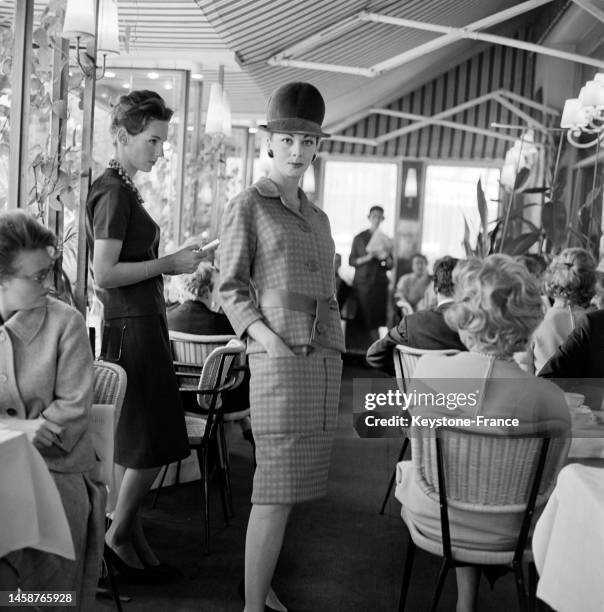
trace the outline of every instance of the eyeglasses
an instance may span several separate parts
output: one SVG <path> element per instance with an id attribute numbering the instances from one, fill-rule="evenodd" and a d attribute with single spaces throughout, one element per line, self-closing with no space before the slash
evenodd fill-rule
<path id="1" fill-rule="evenodd" d="M 31 281 L 36 283 L 43 284 L 49 276 L 54 270 L 54 263 L 46 268 L 35 274 L 29 275 L 13 275 L 14 278 L 18 278 Z"/>

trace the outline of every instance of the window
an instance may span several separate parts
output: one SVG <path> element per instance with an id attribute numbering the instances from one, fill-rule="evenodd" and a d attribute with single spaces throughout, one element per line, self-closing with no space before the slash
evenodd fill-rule
<path id="1" fill-rule="evenodd" d="M 445 255 L 460 257 L 466 257 L 463 245 L 464 229 L 464 215 L 468 222 L 471 234 L 470 242 L 474 246 L 480 226 L 480 220 L 477 205 L 476 186 L 480 178 L 487 202 L 489 221 L 497 219 L 498 209 L 499 185 L 500 168 L 460 166 L 428 165 L 426 169 L 425 195 L 423 209 L 422 234 L 421 250 L 428 258 L 431 266 L 439 258 Z"/>
<path id="2" fill-rule="evenodd" d="M 385 220 L 380 229 L 393 238 L 396 215 L 396 203 L 398 168 L 397 164 L 392 162 L 360 162 L 327 160 L 325 167 L 323 197 L 323 208 L 329 218 L 337 252 L 342 255 L 342 266 L 339 273 L 346 281 L 351 282 L 355 270 L 348 265 L 348 259 L 354 236 L 368 227 L 367 213 L 372 205 L 381 205 L 385 212 Z"/>

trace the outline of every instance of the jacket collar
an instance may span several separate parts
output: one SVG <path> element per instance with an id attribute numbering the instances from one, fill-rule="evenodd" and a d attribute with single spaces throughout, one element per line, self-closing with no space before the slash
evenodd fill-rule
<path id="1" fill-rule="evenodd" d="M 281 194 L 276 184 L 272 180 L 267 177 L 262 177 L 251 186 L 257 191 L 260 196 L 271 198 L 278 198 L 284 206 L 286 206 L 281 199 Z M 300 212 L 307 206 L 310 206 L 314 211 L 314 205 L 311 204 L 303 190 L 298 187 L 298 194 L 300 198 L 301 205 Z"/>
<path id="2" fill-rule="evenodd" d="M 20 339 L 25 344 L 29 344 L 38 333 L 43 326 L 47 313 L 48 302 L 47 301 L 42 305 L 33 309 L 17 311 L 9 320 L 5 322 L 4 326 Z"/>

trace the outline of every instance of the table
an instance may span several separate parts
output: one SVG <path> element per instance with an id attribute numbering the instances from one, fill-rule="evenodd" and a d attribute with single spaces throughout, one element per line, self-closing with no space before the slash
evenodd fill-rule
<path id="1" fill-rule="evenodd" d="M 11 430 L 0 425 L 0 516 L 2 520 L 0 532 L 0 558 L 12 551 L 28 547 L 59 555 L 71 560 L 76 558 L 70 530 L 58 490 L 43 458 L 29 441 L 25 433 Z"/>
<path id="2" fill-rule="evenodd" d="M 534 560 L 540 576 L 536 595 L 559 612 L 602 612 L 604 608 L 604 467 L 589 467 L 575 463 L 564 467 L 558 477 L 557 484 L 535 528 L 532 541 Z"/>

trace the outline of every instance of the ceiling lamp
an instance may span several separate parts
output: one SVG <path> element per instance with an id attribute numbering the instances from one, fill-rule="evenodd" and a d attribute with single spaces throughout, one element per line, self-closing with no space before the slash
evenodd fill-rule
<path id="1" fill-rule="evenodd" d="M 61 36 L 66 39 L 75 38 L 80 38 L 84 39 L 93 38 L 95 33 L 94 15 L 95 13 L 95 0 L 67 0 L 63 30 Z"/>
<path id="2" fill-rule="evenodd" d="M 604 137 L 604 73 L 597 73 L 593 80 L 587 82 L 581 89 L 577 98 L 567 99 L 565 103 L 560 124 L 561 128 L 567 129 L 567 139 L 574 146 L 580 148 L 588 148 L 597 144 L 601 144 Z"/>
<path id="3" fill-rule="evenodd" d="M 229 137 L 232 132 L 230 103 L 227 94 L 219 83 L 212 83 L 210 91 L 205 130 L 206 134 L 220 134 Z"/>

